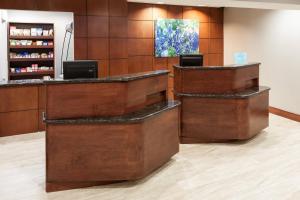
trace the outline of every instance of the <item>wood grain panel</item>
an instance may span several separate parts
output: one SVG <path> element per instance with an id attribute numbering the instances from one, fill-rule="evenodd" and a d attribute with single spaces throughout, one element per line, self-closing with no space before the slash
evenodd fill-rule
<path id="1" fill-rule="evenodd" d="M 11 9 L 28 10 L 36 10 L 37 8 L 36 0 L 1 0 L 0 3 L 0 8 L 3 9 Z"/>
<path id="2" fill-rule="evenodd" d="M 88 37 L 108 37 L 109 27 L 109 21 L 108 17 L 90 16 L 87 17 L 88 23 Z"/>
<path id="3" fill-rule="evenodd" d="M 222 8 L 210 8 L 210 22 L 221 23 L 223 23 L 224 13 L 223 14 L 224 9 Z"/>
<path id="4" fill-rule="evenodd" d="M 38 86 L 30 86 L 26 87 L 13 87 L 1 88 L 0 91 L 0 114 L 1 112 L 22 111 L 29 110 L 38 109 Z"/>
<path id="5" fill-rule="evenodd" d="M 158 58 L 154 57 L 153 60 L 153 66 L 154 70 L 167 70 L 168 68 L 168 58 Z"/>
<path id="6" fill-rule="evenodd" d="M 30 133 L 37 132 L 38 130 L 38 110 L 29 110 L 25 111 L 20 111 L 4 113 L 0 113 L 0 137 L 4 136 L 8 136 L 20 134 Z"/>
<path id="7" fill-rule="evenodd" d="M 183 18 L 186 19 L 193 19 L 197 20 L 202 23 L 203 22 L 209 22 L 209 16 L 210 12 L 209 8 L 205 7 L 183 7 Z"/>
<path id="8" fill-rule="evenodd" d="M 210 38 L 223 38 L 224 33 L 223 32 L 223 24 L 219 23 L 210 23 L 210 27 L 209 32 Z"/>
<path id="9" fill-rule="evenodd" d="M 169 5 L 168 8 L 167 17 L 169 18 L 178 19 L 182 19 L 183 17 L 183 7 L 181 6 L 177 6 Z"/>
<path id="10" fill-rule="evenodd" d="M 153 57 L 151 56 L 131 56 L 133 57 L 129 57 L 129 61 L 128 72 L 130 73 L 134 73 L 148 71 L 152 71 L 153 69 Z"/>
<path id="11" fill-rule="evenodd" d="M 37 6 L 39 10 L 53 11 L 57 11 L 74 12 L 75 14 L 82 15 L 86 15 L 86 11 L 87 9 L 86 4 L 86 0 L 72 0 L 72 2 L 71 2 L 68 0 L 38 0 L 37 2 Z"/>
<path id="12" fill-rule="evenodd" d="M 74 53 L 75 59 L 82 60 L 87 59 L 88 57 L 87 39 L 88 38 L 74 38 Z"/>
<path id="13" fill-rule="evenodd" d="M 104 59 L 108 59 L 109 55 L 108 51 L 109 52 L 108 46 L 109 48 L 109 42 L 107 38 L 88 38 L 88 59 L 93 59 L 97 60 Z"/>
<path id="14" fill-rule="evenodd" d="M 124 101 L 120 96 L 124 96 L 125 88 L 125 84 L 119 83 L 103 83 L 99 84 L 65 84 L 53 85 L 47 86 L 47 111 L 46 109 L 48 119 L 57 119 L 85 117 L 106 116 L 120 115 L 124 114 Z M 119 101 L 112 101 L 118 97 L 119 97 Z"/>
<path id="15" fill-rule="evenodd" d="M 168 6 L 164 5 L 153 5 L 153 20 L 161 19 L 165 18 L 168 18 Z"/>
<path id="16" fill-rule="evenodd" d="M 200 53 L 205 54 L 209 53 L 209 41 L 211 40 L 207 39 L 200 39 L 199 49 Z"/>
<path id="17" fill-rule="evenodd" d="M 208 54 L 208 65 L 213 66 L 222 66 L 223 64 L 223 59 L 224 61 L 223 54 Z"/>
<path id="18" fill-rule="evenodd" d="M 128 4 L 127 0 L 109 0 L 110 3 L 109 8 L 109 15 L 111 16 L 122 17 L 126 17 L 128 12 Z"/>
<path id="19" fill-rule="evenodd" d="M 78 37 L 87 37 L 87 17 L 85 16 L 75 15 L 74 18 L 74 34 L 75 38 Z"/>
<path id="20" fill-rule="evenodd" d="M 110 62 L 110 76 L 120 75 L 127 74 L 128 74 L 128 59 L 111 59 Z"/>
<path id="21" fill-rule="evenodd" d="M 153 39 L 128 39 L 128 55 L 131 56 L 140 56 L 153 55 L 154 53 L 153 54 L 154 49 L 153 44 Z"/>
<path id="22" fill-rule="evenodd" d="M 109 61 L 107 60 L 98 60 L 98 77 L 108 77 L 109 75 Z"/>
<path id="23" fill-rule="evenodd" d="M 110 59 L 123 58 L 127 58 L 128 56 L 128 44 L 127 46 L 128 40 L 126 39 L 121 39 L 117 38 L 119 39 L 110 39 L 110 56 L 109 54 Z"/>
<path id="24" fill-rule="evenodd" d="M 223 39 L 210 39 L 209 48 L 209 53 L 222 54 L 223 52 Z"/>
<path id="25" fill-rule="evenodd" d="M 145 4 L 133 3 L 129 3 L 128 8 L 128 19 L 131 20 L 153 20 L 153 11 L 152 7 L 154 7 L 150 4 Z"/>
<path id="26" fill-rule="evenodd" d="M 109 0 L 86 0 L 87 2 L 87 15 L 104 16 L 108 16 L 109 14 Z"/>
<path id="27" fill-rule="evenodd" d="M 128 37 L 131 38 L 153 38 L 154 36 L 154 26 L 152 21 L 143 21 L 129 20 L 128 23 Z"/>
<path id="28" fill-rule="evenodd" d="M 128 36 L 128 31 L 127 18 L 121 17 L 110 17 L 109 21 L 109 33 L 110 37 L 115 38 L 127 38 Z"/>
<path id="29" fill-rule="evenodd" d="M 200 23 L 199 28 L 200 28 L 199 33 L 200 40 L 201 39 L 205 38 L 209 38 L 210 30 L 210 23 Z"/>

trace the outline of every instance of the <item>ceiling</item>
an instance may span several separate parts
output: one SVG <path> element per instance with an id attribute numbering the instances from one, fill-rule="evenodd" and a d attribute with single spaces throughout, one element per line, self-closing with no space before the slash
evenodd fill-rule
<path id="1" fill-rule="evenodd" d="M 201 6 L 220 7 L 229 7 L 250 8 L 271 9 L 287 9 L 300 10 L 300 0 L 127 0 L 130 2 L 146 3 L 163 4 L 177 5 L 196 6 Z"/>

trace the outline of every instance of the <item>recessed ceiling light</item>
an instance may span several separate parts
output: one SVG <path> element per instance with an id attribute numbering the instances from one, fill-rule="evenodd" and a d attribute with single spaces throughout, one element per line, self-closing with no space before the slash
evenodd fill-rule
<path id="1" fill-rule="evenodd" d="M 164 2 L 160 1 L 158 2 L 156 3 L 158 4 L 164 4 Z"/>

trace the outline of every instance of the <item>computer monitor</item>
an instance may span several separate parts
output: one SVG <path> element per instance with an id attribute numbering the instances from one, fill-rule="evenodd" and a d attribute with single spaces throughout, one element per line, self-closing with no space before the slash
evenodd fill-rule
<path id="1" fill-rule="evenodd" d="M 73 61 L 64 61 L 63 64 L 64 79 L 81 79 L 98 78 L 98 62 L 93 60 L 77 60 Z"/>
<path id="2" fill-rule="evenodd" d="M 180 55 L 180 66 L 184 66 L 182 67 L 189 66 L 203 66 L 203 55 L 201 54 L 191 54 L 189 55 Z"/>

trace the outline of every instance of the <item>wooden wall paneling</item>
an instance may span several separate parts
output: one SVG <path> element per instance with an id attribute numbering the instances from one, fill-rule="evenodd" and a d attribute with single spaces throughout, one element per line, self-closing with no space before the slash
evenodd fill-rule
<path id="1" fill-rule="evenodd" d="M 169 5 L 167 9 L 168 9 L 167 12 L 167 18 L 180 19 L 184 18 L 183 17 L 183 7 L 181 6 L 177 6 Z"/>
<path id="2" fill-rule="evenodd" d="M 153 69 L 153 56 L 130 56 L 128 62 L 128 72 L 130 73 L 134 73 L 146 71 L 152 71 Z"/>
<path id="3" fill-rule="evenodd" d="M 203 23 L 200 23 L 199 28 L 200 29 L 199 32 L 200 41 L 201 43 L 201 39 L 205 39 L 210 38 L 210 23 L 206 23 L 207 22 Z"/>
<path id="4" fill-rule="evenodd" d="M 133 3 L 129 3 L 128 8 L 128 19 L 131 20 L 152 20 L 153 18 L 153 6 L 150 4 L 145 4 Z"/>
<path id="5" fill-rule="evenodd" d="M 224 9 L 222 8 L 210 8 L 210 22 L 221 23 L 223 23 L 224 15 Z"/>
<path id="6" fill-rule="evenodd" d="M 217 53 L 222 54 L 223 52 L 223 39 L 210 39 L 209 46 L 209 53 L 213 53 L 215 54 Z"/>
<path id="7" fill-rule="evenodd" d="M 108 37 L 109 35 L 109 19 L 108 17 L 96 16 L 89 16 L 87 17 L 88 25 L 88 37 Z"/>
<path id="8" fill-rule="evenodd" d="M 88 42 L 87 38 L 79 38 L 75 37 L 74 40 L 74 55 L 75 59 L 80 60 L 80 59 L 84 60 L 82 59 L 87 59 L 88 57 L 88 53 L 87 40 Z"/>
<path id="9" fill-rule="evenodd" d="M 200 53 L 204 54 L 208 54 L 209 52 L 209 41 L 211 40 L 207 39 L 200 39 L 199 44 L 199 49 Z"/>
<path id="10" fill-rule="evenodd" d="M 128 36 L 128 21 L 126 17 L 110 17 L 109 20 L 109 36 L 112 38 L 127 38 Z"/>
<path id="11" fill-rule="evenodd" d="M 154 71 L 155 70 L 168 70 L 168 58 L 158 58 L 154 57 L 153 60 Z"/>
<path id="12" fill-rule="evenodd" d="M 109 76 L 109 60 L 98 60 L 98 77 L 105 77 Z"/>
<path id="13" fill-rule="evenodd" d="M 109 0 L 86 0 L 87 2 L 87 15 L 94 16 L 108 16 L 109 14 Z"/>
<path id="14" fill-rule="evenodd" d="M 110 62 L 110 70 L 109 75 L 112 76 L 119 75 L 128 74 L 128 60 L 127 58 L 125 59 L 111 59 Z"/>
<path id="15" fill-rule="evenodd" d="M 221 23 L 210 23 L 209 33 L 209 37 L 212 38 L 216 38 L 220 39 L 223 38 L 224 33 L 223 32 L 223 24 Z"/>
<path id="16" fill-rule="evenodd" d="M 153 41 L 154 43 L 153 39 L 128 39 L 128 55 L 131 56 L 146 56 L 150 55 L 152 56 L 154 52 Z"/>
<path id="17" fill-rule="evenodd" d="M 127 0 L 109 0 L 109 14 L 110 16 L 121 17 L 127 17 L 128 11 L 128 4 Z"/>
<path id="18" fill-rule="evenodd" d="M 175 57 L 171 58 L 168 58 L 168 69 L 170 70 L 171 74 L 174 74 L 174 70 L 173 66 L 176 65 L 180 64 L 179 63 L 179 57 Z"/>
<path id="19" fill-rule="evenodd" d="M 223 54 L 208 54 L 208 65 L 213 66 L 222 66 L 223 64 Z"/>
<path id="20" fill-rule="evenodd" d="M 87 37 L 87 17 L 82 15 L 75 15 L 74 18 L 74 35 L 75 39 L 77 37 Z"/>
<path id="21" fill-rule="evenodd" d="M 0 8 L 3 9 L 10 9 L 27 10 L 36 10 L 37 8 L 37 0 L 1 0 L 0 3 Z"/>
<path id="22" fill-rule="evenodd" d="M 128 20 L 128 38 L 154 38 L 154 26 L 152 21 L 142 21 L 132 20 Z"/>
<path id="23" fill-rule="evenodd" d="M 87 2 L 86 0 L 71 0 L 73 1 L 67 0 L 37 0 L 37 6 L 39 10 L 52 11 L 56 11 L 73 12 L 78 15 L 86 15 L 87 5 L 86 6 Z"/>
<path id="24" fill-rule="evenodd" d="M 161 19 L 164 18 L 168 18 L 168 6 L 166 5 L 153 5 L 153 20 Z"/>
<path id="25" fill-rule="evenodd" d="M 109 42 L 108 38 L 88 38 L 88 59 L 96 59 L 94 60 L 108 59 L 109 57 Z"/>
<path id="26" fill-rule="evenodd" d="M 115 38 L 111 38 L 110 41 L 110 45 L 109 43 L 110 49 L 109 47 L 110 55 L 110 59 L 127 58 L 128 58 L 128 47 L 127 43 L 128 41 L 127 39 Z"/>
<path id="27" fill-rule="evenodd" d="M 210 16 L 209 18 L 210 10 L 208 7 L 183 7 L 183 19 L 193 19 L 200 20 L 198 21 L 202 23 L 205 22 L 209 22 Z"/>

